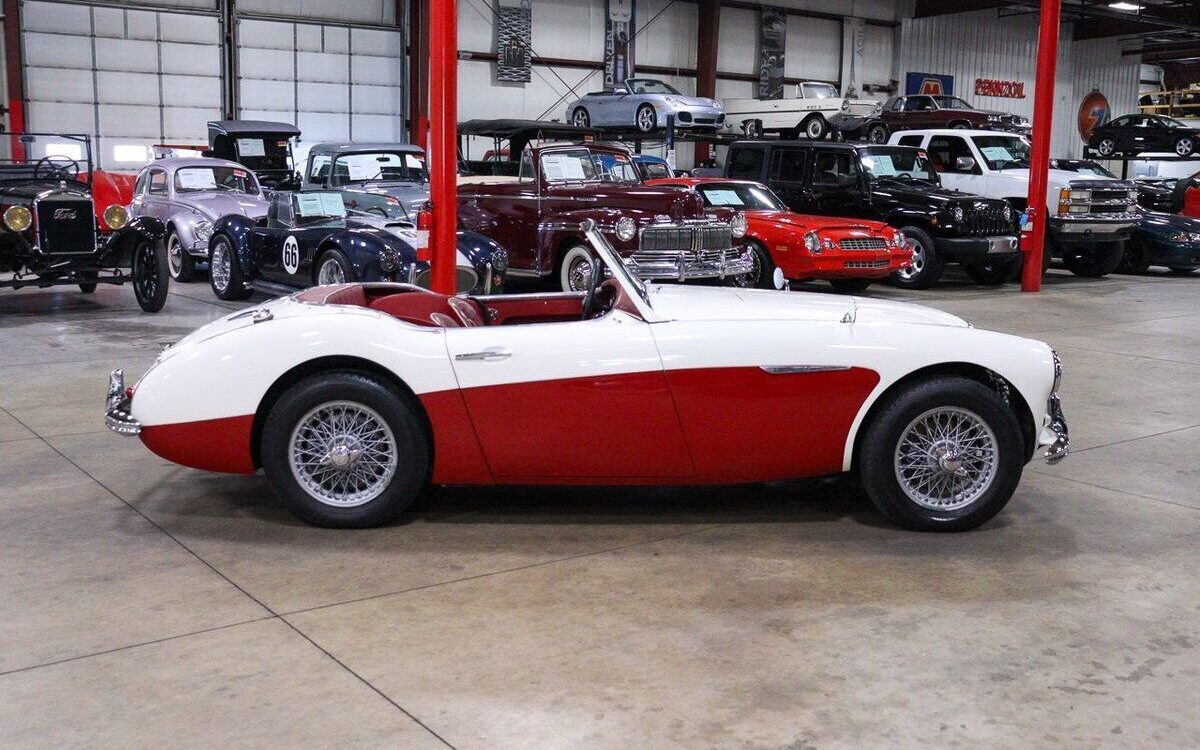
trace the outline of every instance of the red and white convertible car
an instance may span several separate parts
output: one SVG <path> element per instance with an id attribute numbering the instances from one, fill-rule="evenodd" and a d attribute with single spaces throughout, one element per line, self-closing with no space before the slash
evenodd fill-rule
<path id="1" fill-rule="evenodd" d="M 230 315 L 193 333 L 165 351 L 134 387 L 126 389 L 119 369 L 111 375 L 105 421 L 116 432 L 139 436 L 149 449 L 175 463 L 212 471 L 254 473 L 259 467 L 296 515 L 315 524 L 346 527 L 375 525 L 393 519 L 428 484 L 656 484 L 745 483 L 857 471 L 870 498 L 895 523 L 918 530 L 962 530 L 995 516 L 1014 493 L 1025 464 L 1037 455 L 1053 463 L 1067 454 L 1068 438 L 1057 394 L 1061 370 L 1055 353 L 1044 343 L 976 329 L 955 316 L 923 307 L 830 295 L 644 283 L 632 276 L 591 221 L 581 227 L 609 275 L 594 273 L 587 293 L 449 297 L 403 284 L 359 284 L 318 287 Z"/>

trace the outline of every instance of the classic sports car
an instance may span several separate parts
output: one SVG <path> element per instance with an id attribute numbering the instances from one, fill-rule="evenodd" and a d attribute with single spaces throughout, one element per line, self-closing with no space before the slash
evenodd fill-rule
<path id="1" fill-rule="evenodd" d="M 84 134 L 4 134 L 10 140 L 9 157 L 0 161 L 0 273 L 12 275 L 0 279 L 0 288 L 43 287 L 77 285 L 83 293 L 94 293 L 97 284 L 132 284 L 138 304 L 146 312 L 157 312 L 165 305 L 169 280 L 166 258 L 161 248 L 164 230 L 161 223 L 149 218 L 131 219 L 124 205 L 111 204 L 100 210 L 93 192 L 91 140 Z"/>
<path id="2" fill-rule="evenodd" d="M 239 163 L 211 158 L 171 158 L 153 162 L 138 174 L 129 206 L 131 215 L 153 217 L 167 226 L 166 244 L 168 264 L 171 276 L 176 281 L 187 282 L 192 279 L 197 261 L 207 261 L 209 243 L 214 223 L 223 216 L 237 214 L 255 220 L 266 215 L 268 203 L 255 176 Z"/>
<path id="3" fill-rule="evenodd" d="M 1190 127 L 1177 119 L 1160 115 L 1133 114 L 1120 117 L 1094 128 L 1086 146 L 1101 157 L 1108 158 L 1118 153 L 1125 155 L 1160 152 L 1172 153 L 1180 157 L 1189 157 L 1195 152 L 1200 139 L 1200 128 Z"/>
<path id="4" fill-rule="evenodd" d="M 199 469 L 250 474 L 260 468 L 294 513 L 313 524 L 344 527 L 372 526 L 391 520 L 431 484 L 706 484 L 758 482 L 848 472 L 858 473 L 867 494 L 887 517 L 906 528 L 945 531 L 969 529 L 996 515 L 1015 492 L 1025 464 L 1039 454 L 1052 464 L 1067 455 L 1068 434 L 1057 394 L 1061 369 L 1052 348 L 1037 341 L 975 329 L 958 317 L 925 307 L 863 299 L 742 289 L 646 284 L 633 276 L 591 220 L 579 228 L 610 275 L 593 272 L 587 292 L 497 296 L 447 296 L 400 284 L 350 284 L 322 287 L 232 314 L 195 332 L 164 352 L 135 386 L 126 389 L 120 369 L 111 373 L 105 424 L 173 462 Z"/>
<path id="5" fill-rule="evenodd" d="M 362 144 L 344 143 L 323 143 L 313 146 L 309 152 L 301 186 L 301 190 L 340 190 L 345 203 L 352 212 L 370 212 L 386 217 L 388 203 L 399 203 L 414 217 L 429 200 L 429 186 L 423 149 L 415 145 L 395 143 Z"/>
<path id="6" fill-rule="evenodd" d="M 360 281 L 403 281 L 421 286 L 429 286 L 429 264 L 417 258 L 418 233 L 412 221 L 367 215 L 349 216 L 340 192 L 321 191 L 287 192 L 274 192 L 266 216 L 256 219 L 233 213 L 215 221 L 209 243 L 210 283 L 215 294 L 223 300 L 247 299 L 254 290 L 285 294 L 314 285 Z M 498 244 L 478 234 L 459 232 L 457 289 L 462 292 L 490 293 L 502 291 L 507 271 L 507 254 Z"/>
<path id="7" fill-rule="evenodd" d="M 636 274 L 645 279 L 729 279 L 750 272 L 753 260 L 741 241 L 746 229 L 745 215 L 730 209 L 705 210 L 700 196 L 673 188 L 645 186 L 627 150 L 622 147 L 584 144 L 529 147 L 522 154 L 520 175 L 461 177 L 458 189 L 458 218 L 461 228 L 491 237 L 509 251 L 511 276 L 557 277 L 563 291 L 583 291 L 590 275 L 591 254 L 578 228 L 583 220 L 594 219 Z"/>
<path id="8" fill-rule="evenodd" d="M 1146 211 L 1127 242 L 1124 257 L 1116 272 L 1138 274 L 1144 273 L 1151 266 L 1166 266 L 1175 274 L 1188 275 L 1200 267 L 1200 219 L 1165 213 Z"/>
<path id="9" fill-rule="evenodd" d="M 792 212 L 770 189 L 760 183 L 719 178 L 676 178 L 648 181 L 648 185 L 674 186 L 691 189 L 699 194 L 707 207 L 735 208 L 745 213 L 748 221 L 746 240 L 753 254 L 754 268 L 750 273 L 735 279 L 738 286 L 772 288 L 776 287 L 775 272 L 778 268 L 786 280 L 827 279 L 837 291 L 861 292 L 871 284 L 905 267 L 911 262 L 912 253 L 904 236 L 898 231 L 879 221 L 822 217 Z"/>
<path id="10" fill-rule="evenodd" d="M 667 116 L 673 114 L 676 128 L 718 130 L 724 126 L 725 116 L 721 103 L 709 98 L 686 96 L 670 85 L 660 80 L 645 78 L 630 78 L 611 91 L 591 92 L 569 104 L 566 109 L 567 120 L 578 127 L 601 127 L 634 128 L 639 132 L 648 133 L 667 126 Z"/>

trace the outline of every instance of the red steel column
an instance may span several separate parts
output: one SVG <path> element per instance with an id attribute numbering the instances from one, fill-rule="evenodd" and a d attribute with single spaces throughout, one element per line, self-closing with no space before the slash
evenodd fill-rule
<path id="1" fill-rule="evenodd" d="M 4 38 L 9 118 L 9 132 L 24 132 L 25 96 L 23 77 L 23 60 L 20 27 L 20 0 L 3 0 L 4 24 Z M 12 159 L 17 160 L 24 159 L 23 146 L 17 139 L 12 138 Z"/>
<path id="2" fill-rule="evenodd" d="M 1027 206 L 1030 230 L 1022 234 L 1022 247 L 1024 254 L 1024 264 L 1022 274 L 1022 292 L 1038 292 L 1041 288 L 1044 245 L 1046 232 L 1047 188 L 1056 68 L 1060 21 L 1060 0 L 1042 0 L 1040 8 L 1040 21 L 1031 145 L 1030 176 Z"/>
<path id="3" fill-rule="evenodd" d="M 457 99 L 457 57 L 456 0 L 434 0 L 430 5 L 430 31 L 429 110 L 430 114 L 429 155 L 432 210 L 431 249 L 431 286 L 434 291 L 446 294 L 455 294 L 456 259 Z"/>
<path id="4" fill-rule="evenodd" d="M 696 95 L 701 97 L 715 98 L 720 12 L 720 0 L 699 0 L 698 15 L 696 82 Z M 708 143 L 701 142 L 695 144 L 694 160 L 697 166 L 710 157 L 711 149 Z"/>

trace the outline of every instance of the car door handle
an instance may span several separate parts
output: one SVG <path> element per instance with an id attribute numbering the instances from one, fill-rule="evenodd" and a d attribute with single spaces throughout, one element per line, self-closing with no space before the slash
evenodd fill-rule
<path id="1" fill-rule="evenodd" d="M 455 355 L 455 361 L 498 361 L 510 358 L 512 354 L 509 350 L 497 347 L 492 347 L 479 352 L 463 353 Z"/>

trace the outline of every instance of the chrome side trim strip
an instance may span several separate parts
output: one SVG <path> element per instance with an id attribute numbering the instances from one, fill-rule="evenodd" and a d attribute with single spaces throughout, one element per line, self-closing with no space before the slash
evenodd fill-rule
<path id="1" fill-rule="evenodd" d="M 760 366 L 760 369 L 771 375 L 782 375 L 815 373 L 844 371 L 852 369 L 851 366 L 827 365 L 783 365 L 779 366 Z"/>

